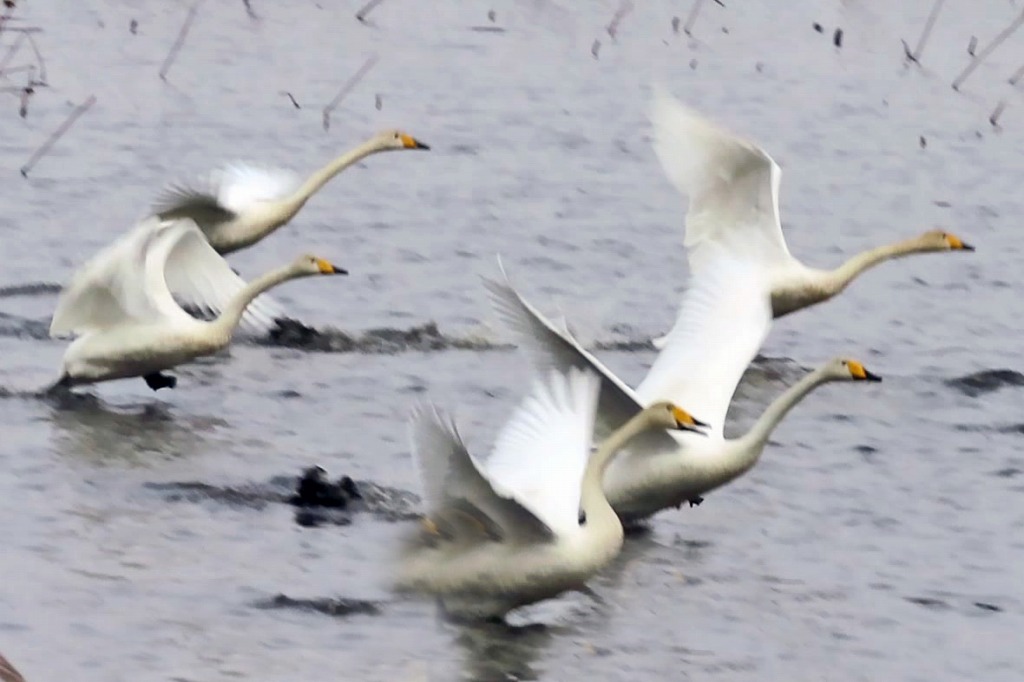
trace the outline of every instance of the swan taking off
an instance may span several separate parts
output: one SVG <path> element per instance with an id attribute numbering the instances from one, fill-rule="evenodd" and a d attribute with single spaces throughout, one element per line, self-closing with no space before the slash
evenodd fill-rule
<path id="1" fill-rule="evenodd" d="M 565 374 L 553 372 L 537 382 L 499 434 L 487 466 L 480 466 L 466 449 L 451 420 L 435 408 L 419 408 L 412 417 L 410 432 L 413 452 L 424 490 L 427 512 L 424 531 L 403 558 L 398 588 L 436 595 L 449 616 L 467 619 L 499 619 L 512 609 L 583 587 L 585 581 L 617 555 L 622 546 L 623 528 L 601 490 L 601 478 L 610 459 L 629 440 L 649 429 L 677 429 L 694 431 L 702 424 L 682 409 L 668 403 L 658 403 L 636 414 L 590 455 L 594 416 L 600 381 L 594 373 L 571 370 Z"/>
<path id="2" fill-rule="evenodd" d="M 821 270 L 807 267 L 789 253 L 780 225 L 778 198 L 781 169 L 763 149 L 717 126 L 682 104 L 660 87 L 655 86 L 651 115 L 654 150 L 668 178 L 689 200 L 685 240 L 691 272 L 696 277 L 705 265 L 704 253 L 713 245 L 724 246 L 738 257 L 755 261 L 769 273 L 766 282 L 774 317 L 779 317 L 829 299 L 842 291 L 862 272 L 884 261 L 918 253 L 975 250 L 952 234 L 938 230 L 858 254 L 834 270 Z M 666 341 L 662 338 L 654 341 L 658 348 Z"/>
<path id="3" fill-rule="evenodd" d="M 177 378 L 163 374 L 163 370 L 214 353 L 227 346 L 249 303 L 263 292 L 287 280 L 314 275 L 348 274 L 325 260 L 306 255 L 247 284 L 234 274 L 224 259 L 212 249 L 194 222 L 186 219 L 166 220 L 150 218 L 89 261 L 62 292 L 50 328 L 50 336 L 77 335 L 64 354 L 61 377 L 56 386 L 70 386 L 140 376 L 153 389 L 175 386 Z M 212 321 L 198 320 L 186 312 L 172 296 L 172 290 L 202 290 L 191 282 L 210 278 L 231 296 L 217 302 L 220 315 Z"/>
<path id="4" fill-rule="evenodd" d="M 357 147 L 333 160 L 303 181 L 292 172 L 279 169 L 266 169 L 243 164 L 234 164 L 213 172 L 205 188 L 176 185 L 169 187 L 154 203 L 153 212 L 162 219 L 187 218 L 195 221 L 213 248 L 220 254 L 227 254 L 250 246 L 291 220 L 310 198 L 337 174 L 372 154 L 385 151 L 414 149 L 429 150 L 429 146 L 402 132 L 393 130 L 379 133 Z"/>
<path id="5" fill-rule="evenodd" d="M 668 342 L 635 392 L 576 341 L 565 325 L 555 326 L 515 291 L 509 282 L 485 281 L 495 310 L 516 337 L 539 373 L 589 368 L 602 378 L 596 424 L 597 434 L 612 432 L 658 399 L 693 406 L 709 421 L 707 437 L 697 438 L 675 431 L 652 431 L 633 439 L 610 465 L 603 482 L 609 502 L 622 520 L 632 522 L 686 502 L 699 503 L 701 495 L 734 480 L 756 464 L 772 431 L 791 408 L 816 387 L 831 381 L 847 380 L 880 381 L 857 361 L 836 359 L 808 375 L 772 403 L 745 436 L 725 440 L 723 432 L 727 410 L 742 374 L 757 352 L 771 324 L 770 302 L 763 289 L 763 273 L 718 252 L 699 278 L 692 279 Z"/>

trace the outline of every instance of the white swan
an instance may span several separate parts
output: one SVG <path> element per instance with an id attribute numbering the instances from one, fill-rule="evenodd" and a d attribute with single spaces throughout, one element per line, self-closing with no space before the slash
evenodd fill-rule
<path id="1" fill-rule="evenodd" d="M 975 250 L 951 233 L 937 230 L 926 232 L 917 237 L 872 249 L 856 255 L 834 270 L 823 270 L 807 267 L 789 253 L 780 224 L 778 198 L 781 169 L 763 149 L 722 129 L 680 103 L 659 86 L 655 86 L 651 117 L 654 149 L 667 176 L 680 191 L 689 197 L 685 241 L 691 273 L 698 277 L 704 263 L 703 252 L 708 245 L 723 245 L 738 256 L 755 261 L 769 273 L 765 284 L 770 292 L 773 316 L 777 318 L 831 298 L 842 291 L 865 270 L 885 261 L 917 253 Z M 664 338 L 654 340 L 655 347 L 663 346 Z"/>
<path id="2" fill-rule="evenodd" d="M 243 164 L 233 164 L 212 173 L 207 187 L 199 188 L 180 185 L 168 187 L 153 205 L 154 213 L 163 219 L 188 218 L 196 222 L 213 248 L 222 255 L 251 246 L 291 220 L 312 196 L 337 174 L 371 154 L 392 150 L 412 149 L 429 150 L 429 146 L 402 132 L 392 130 L 379 133 L 357 147 L 333 160 L 301 182 L 294 173 L 285 170 L 260 168 Z"/>
<path id="3" fill-rule="evenodd" d="M 832 380 L 881 380 L 854 360 L 835 359 L 804 378 L 776 399 L 744 437 L 725 440 L 723 432 L 726 412 L 742 373 L 756 354 L 771 322 L 770 304 L 763 288 L 764 274 L 716 251 L 700 278 L 693 279 L 682 304 L 679 317 L 664 348 L 635 392 L 576 341 L 564 324 L 557 328 L 516 292 L 509 282 L 485 281 L 497 313 L 515 334 L 539 372 L 591 369 L 602 377 L 596 429 L 599 434 L 613 431 L 657 399 L 693 406 L 709 423 L 708 438 L 692 438 L 678 432 L 649 432 L 634 439 L 611 464 L 604 479 L 604 491 L 617 514 L 626 522 L 638 521 L 663 509 L 680 506 L 683 502 L 700 503 L 700 496 L 737 478 L 756 464 L 771 433 L 787 412 L 814 388 Z"/>
<path id="4" fill-rule="evenodd" d="M 212 249 L 195 223 L 188 219 L 164 220 L 151 217 L 87 263 L 62 293 L 50 327 L 51 336 L 73 334 L 78 336 L 66 350 L 57 386 L 69 386 L 139 376 L 152 388 L 174 387 L 177 380 L 161 371 L 225 348 L 249 303 L 259 294 L 289 279 L 322 274 L 348 274 L 324 260 L 305 255 L 291 264 L 272 271 L 247 284 L 233 273 L 224 259 Z M 220 315 L 212 321 L 197 320 L 182 309 L 172 295 L 172 288 L 179 292 L 189 288 L 189 275 L 193 273 L 216 278 L 217 283 L 227 283 L 232 295 L 219 304 Z M 178 287 L 171 287 L 173 279 L 181 280 Z M 175 263 L 180 267 L 170 268 L 168 263 Z"/>
<path id="5" fill-rule="evenodd" d="M 436 595 L 447 613 L 458 618 L 500 618 L 512 609 L 582 587 L 585 581 L 618 554 L 622 544 L 622 526 L 601 490 L 601 477 L 610 459 L 622 445 L 647 429 L 696 429 L 699 424 L 691 415 L 670 403 L 659 403 L 638 413 L 590 455 L 590 447 L 599 381 L 593 373 L 572 369 L 566 374 L 554 372 L 537 382 L 498 435 L 492 455 L 483 468 L 470 455 L 450 419 L 434 408 L 420 408 L 414 413 L 410 430 L 412 449 L 425 493 L 427 532 L 418 537 L 403 558 L 396 588 Z"/>

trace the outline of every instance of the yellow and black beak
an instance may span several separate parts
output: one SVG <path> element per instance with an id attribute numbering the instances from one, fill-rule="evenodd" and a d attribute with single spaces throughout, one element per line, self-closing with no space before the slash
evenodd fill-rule
<path id="1" fill-rule="evenodd" d="M 975 251 L 975 247 L 964 242 L 956 236 L 951 234 L 947 234 L 946 238 L 950 246 L 951 250 Z"/>
<path id="2" fill-rule="evenodd" d="M 316 261 L 318 267 L 321 274 L 340 275 L 348 275 L 348 271 L 338 267 L 326 260 L 317 258 Z"/>
<path id="3" fill-rule="evenodd" d="M 401 140 L 405 149 L 416 149 L 429 150 L 430 146 L 421 142 L 409 135 L 403 133 L 400 137 Z"/>
<path id="4" fill-rule="evenodd" d="M 699 430 L 702 428 L 708 428 L 709 424 L 697 419 L 684 410 L 678 407 L 674 407 L 672 411 L 676 421 L 676 429 L 681 430 L 689 431 L 703 435 L 708 435 Z"/>
<path id="5" fill-rule="evenodd" d="M 860 362 L 850 360 L 847 364 L 852 377 L 856 380 L 860 380 L 876 382 L 881 382 L 882 378 L 879 376 L 868 371 Z"/>

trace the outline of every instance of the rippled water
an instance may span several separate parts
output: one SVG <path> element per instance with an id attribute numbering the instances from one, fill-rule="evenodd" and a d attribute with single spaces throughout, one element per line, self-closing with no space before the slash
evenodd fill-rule
<path id="1" fill-rule="evenodd" d="M 259 20 L 249 19 L 242 2 L 206 2 L 164 84 L 156 75 L 187 11 L 184 3 L 20 3 L 15 15 L 36 26 L 50 87 L 37 89 L 22 120 L 15 97 L 0 101 L 3 247 L 0 288 L 55 283 L 141 216 L 159 186 L 236 158 L 309 170 L 378 129 L 398 125 L 433 145 L 430 153 L 375 156 L 330 184 L 288 227 L 231 261 L 247 276 L 312 250 L 350 269 L 346 280 L 294 282 L 276 292 L 304 322 L 358 336 L 371 329 L 417 330 L 436 322 L 438 342 L 357 346 L 358 352 L 318 352 L 248 343 L 181 370 L 178 390 L 152 394 L 141 381 L 113 382 L 58 404 L 27 396 L 55 377 L 64 344 L 44 338 L 55 287 L 30 286 L 30 295 L 0 296 L 0 508 L 0 648 L 30 680 L 565 679 L 1020 679 L 1022 668 L 1024 521 L 1019 374 L 965 385 L 948 381 L 983 370 L 1021 369 L 1020 159 L 1024 158 L 1024 107 L 1006 78 L 1024 62 L 1021 35 L 1004 44 L 956 93 L 950 87 L 974 35 L 983 45 L 1021 11 L 1014 2 L 947 2 L 919 67 L 904 66 L 899 38 L 915 44 L 932 2 L 705 2 L 691 38 L 672 32 L 672 16 L 686 18 L 691 3 L 644 2 L 622 20 L 614 42 L 604 30 L 618 3 L 384 1 L 362 25 L 352 17 L 362 2 L 250 2 Z M 432 604 L 396 599 L 382 579 L 401 524 L 355 514 L 351 524 L 301 528 L 288 505 L 250 506 L 171 496 L 159 485 L 190 480 L 227 486 L 261 483 L 317 462 L 336 474 L 416 491 L 405 435 L 406 412 L 424 396 L 455 409 L 473 450 L 483 453 L 523 387 L 523 360 L 503 346 L 477 275 L 493 275 L 498 251 L 518 285 L 545 311 L 563 307 L 587 343 L 626 348 L 598 354 L 633 383 L 654 358 L 641 342 L 670 325 L 685 276 L 680 199 L 663 177 L 649 145 L 645 109 L 650 78 L 660 77 L 683 99 L 765 144 L 784 169 L 781 209 L 791 250 L 810 265 L 831 266 L 859 250 L 942 225 L 979 247 L 975 254 L 926 256 L 880 267 L 832 303 L 780 320 L 762 352 L 772 359 L 748 376 L 733 411 L 739 429 L 800 372 L 840 352 L 861 358 L 885 383 L 823 387 L 785 420 L 756 470 L 695 508 L 660 515 L 593 584 L 600 600 L 574 595 L 515 614 L 514 624 L 546 623 L 547 629 L 464 628 L 438 621 Z M 332 617 L 313 610 L 263 608 L 278 594 L 313 600 L 340 598 L 373 602 L 380 613 Z M 98 102 L 24 180 L 17 171 L 46 136 L 90 93 Z M 321 109 L 372 52 L 381 60 L 321 127 Z M 996 129 L 986 120 L 1002 98 L 1008 102 Z"/>

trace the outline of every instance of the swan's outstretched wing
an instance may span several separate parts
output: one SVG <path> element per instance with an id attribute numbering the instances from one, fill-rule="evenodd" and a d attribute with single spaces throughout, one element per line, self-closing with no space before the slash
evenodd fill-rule
<path id="1" fill-rule="evenodd" d="M 589 352 L 583 348 L 564 325 L 561 329 L 547 319 L 512 287 L 502 267 L 502 282 L 484 279 L 493 308 L 527 353 L 536 371 L 543 376 L 553 369 L 565 374 L 573 368 L 591 370 L 601 378 L 601 388 L 596 423 L 596 440 L 602 440 L 624 424 L 644 408 L 636 393 Z M 672 448 L 675 442 L 666 432 L 650 431 L 639 437 L 661 442 L 662 447 Z"/>
<path id="2" fill-rule="evenodd" d="M 483 475 L 466 448 L 452 420 L 443 412 L 433 406 L 420 406 L 413 413 L 410 424 L 410 436 L 413 456 L 423 488 L 428 517 L 444 532 L 453 534 L 455 541 L 467 535 L 475 536 L 482 532 L 504 539 L 523 542 L 547 541 L 554 537 L 553 530 L 517 501 L 499 495 Z"/>
<path id="3" fill-rule="evenodd" d="M 559 536 L 565 536 L 578 531 L 582 476 L 589 456 L 601 379 L 594 372 L 574 369 L 565 374 L 553 370 L 545 377 L 535 379 L 534 388 L 519 405 L 498 435 L 491 455 L 486 464 L 487 476 L 498 493 L 515 500 L 528 509 Z"/>
<path id="4" fill-rule="evenodd" d="M 704 247 L 716 242 L 765 266 L 792 260 L 783 236 L 779 217 L 778 194 L 781 170 L 769 155 L 757 146 L 717 126 L 682 104 L 659 86 L 655 86 L 651 115 L 654 149 L 666 174 L 679 191 L 689 198 L 685 240 L 692 272 L 702 268 Z"/>
<path id="5" fill-rule="evenodd" d="M 218 316 L 230 302 L 247 284 L 231 269 L 226 260 L 213 249 L 195 223 L 187 218 L 166 222 L 159 241 L 152 251 L 152 266 L 146 270 L 155 277 L 153 292 L 159 292 L 161 278 L 174 300 L 175 306 L 186 305 L 212 316 Z M 268 331 L 275 326 L 275 319 L 285 317 L 279 305 L 266 295 L 261 295 L 247 306 L 241 324 L 247 329 L 259 333 Z"/>
<path id="6" fill-rule="evenodd" d="M 214 171 L 197 186 L 178 184 L 168 186 L 153 204 L 153 211 L 162 218 L 192 218 L 206 234 L 214 226 L 228 221 L 264 202 L 277 201 L 293 193 L 302 181 L 292 171 L 235 163 Z"/>
<path id="7" fill-rule="evenodd" d="M 146 261 L 146 255 L 161 225 L 159 218 L 149 218 L 95 255 L 80 268 L 61 292 L 50 326 L 50 336 L 78 335 L 132 321 L 158 320 L 162 313 L 148 297 L 144 286 Z"/>
<path id="8" fill-rule="evenodd" d="M 737 258 L 720 246 L 712 246 L 704 254 L 706 261 L 698 274 L 694 275 L 684 296 L 676 323 L 666 338 L 666 343 L 636 391 L 644 405 L 661 400 L 670 400 L 691 409 L 711 426 L 709 433 L 722 435 L 726 414 L 733 394 L 746 368 L 756 355 L 771 326 L 772 314 L 766 272 L 747 260 Z"/>

